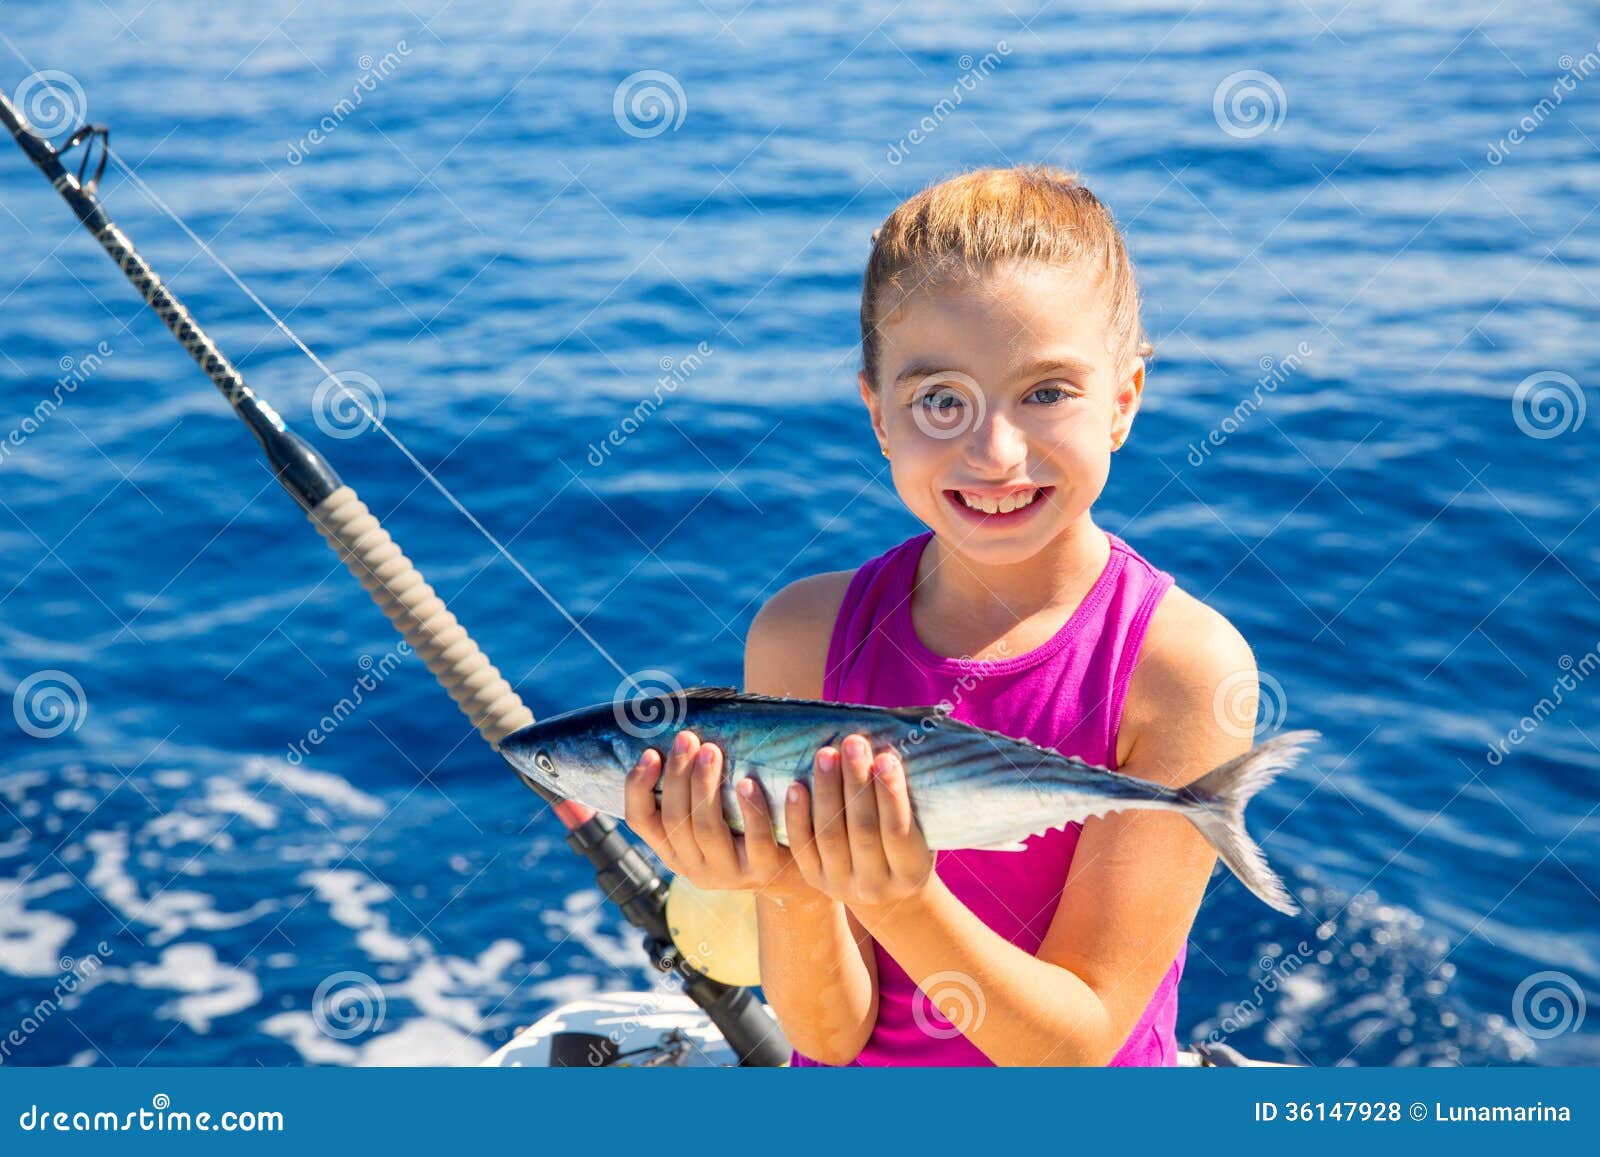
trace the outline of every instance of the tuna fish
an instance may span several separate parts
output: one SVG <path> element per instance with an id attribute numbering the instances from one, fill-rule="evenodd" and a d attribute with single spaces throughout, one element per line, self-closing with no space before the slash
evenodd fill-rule
<path id="1" fill-rule="evenodd" d="M 905 767 L 913 814 L 930 849 L 1022 850 L 1024 838 L 1122 809 L 1155 809 L 1179 813 L 1194 824 L 1241 883 L 1268 905 L 1291 915 L 1297 908 L 1243 825 L 1243 808 L 1250 798 L 1295 762 L 1317 731 L 1279 733 L 1182 788 L 1169 788 L 953 719 L 938 707 L 887 708 L 748 694 L 730 688 L 700 687 L 597 705 L 553 716 L 516 731 L 501 741 L 500 750 L 522 777 L 554 793 L 620 819 L 624 813 L 624 777 L 649 746 L 664 751 L 677 730 L 688 729 L 723 751 L 722 811 L 732 831 L 743 833 L 742 813 L 733 790 L 741 779 L 754 779 L 765 798 L 777 840 L 787 846 L 783 800 L 792 781 L 809 784 L 816 750 L 856 733 L 867 737 L 876 753 L 893 748 Z"/>

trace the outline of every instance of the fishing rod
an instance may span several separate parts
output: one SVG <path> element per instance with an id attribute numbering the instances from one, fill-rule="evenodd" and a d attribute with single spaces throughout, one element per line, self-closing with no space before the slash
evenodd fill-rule
<path id="1" fill-rule="evenodd" d="M 101 204 L 97 191 L 111 154 L 108 127 L 90 124 L 78 126 L 59 149 L 32 127 L 5 95 L 0 92 L 0 121 L 254 434 L 280 483 L 304 510 L 313 525 L 491 747 L 512 732 L 535 721 L 530 710 L 368 508 L 315 448 L 288 428 L 281 416 L 246 384 L 244 378 L 137 250 Z M 645 948 L 656 971 L 679 975 L 685 991 L 718 1027 L 744 1066 L 785 1065 L 791 1047 L 751 989 L 720 983 L 691 966 L 674 943 L 667 916 L 667 884 L 612 819 L 523 777 L 522 782 L 544 798 L 566 828 L 568 845 L 590 862 L 601 890 L 645 936 Z M 61 158 L 75 149 L 81 150 L 76 175 L 69 171 Z"/>

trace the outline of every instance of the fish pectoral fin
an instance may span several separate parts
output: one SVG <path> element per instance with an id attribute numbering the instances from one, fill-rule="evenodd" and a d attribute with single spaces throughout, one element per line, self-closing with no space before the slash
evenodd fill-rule
<path id="1" fill-rule="evenodd" d="M 973 850 L 991 851 L 1018 852 L 1027 850 L 1026 845 L 1020 841 L 1010 841 L 1001 843 L 981 846 Z"/>

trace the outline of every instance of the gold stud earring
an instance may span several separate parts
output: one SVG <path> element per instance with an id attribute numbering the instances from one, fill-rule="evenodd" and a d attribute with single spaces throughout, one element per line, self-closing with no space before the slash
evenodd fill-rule
<path id="1" fill-rule="evenodd" d="M 884 458 L 888 459 L 890 455 L 886 447 L 880 446 L 881 452 Z"/>

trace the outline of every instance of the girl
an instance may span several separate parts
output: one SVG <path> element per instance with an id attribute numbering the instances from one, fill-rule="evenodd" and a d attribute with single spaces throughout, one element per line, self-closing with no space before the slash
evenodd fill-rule
<path id="1" fill-rule="evenodd" d="M 793 582 L 763 606 L 748 634 L 744 683 L 751 692 L 894 707 L 940 704 L 956 718 L 1168 785 L 1181 785 L 1252 746 L 1235 710 L 1254 716 L 1254 657 L 1234 627 L 1092 519 L 1092 508 L 1139 409 L 1148 354 L 1134 272 L 1111 214 L 1070 172 L 1033 166 L 968 172 L 927 189 L 895 210 L 876 234 L 863 285 L 860 391 L 901 500 L 929 529 L 860 566 Z M 702 887 L 756 891 L 763 990 L 802 1065 L 1174 1065 L 1177 978 L 1215 856 L 1198 832 L 1180 816 L 1134 810 L 1030 836 L 1023 851 L 928 851 L 910 814 L 901 759 L 852 735 L 816 752 L 812 793 L 798 786 L 784 802 L 791 847 L 776 845 L 759 793 L 740 794 L 746 835 L 733 837 L 720 811 L 721 751 L 683 730 L 665 758 L 650 750 L 628 777 L 627 821 L 673 871 Z"/>

